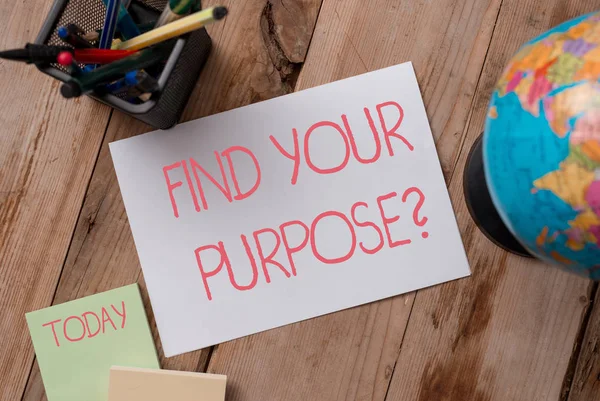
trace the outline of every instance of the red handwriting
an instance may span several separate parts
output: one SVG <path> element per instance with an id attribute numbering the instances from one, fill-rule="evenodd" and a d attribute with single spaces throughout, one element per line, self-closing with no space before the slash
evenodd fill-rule
<path id="1" fill-rule="evenodd" d="M 312 125 L 307 131 L 304 138 L 304 153 L 307 165 L 310 169 L 319 174 L 331 174 L 342 170 L 348 164 L 350 156 L 350 150 L 349 141 L 345 133 L 337 123 L 326 121 L 322 121 Z M 311 134 L 313 134 L 317 128 L 321 128 L 322 127 L 332 127 L 340 134 L 345 146 L 345 155 L 343 160 L 340 165 L 330 168 L 320 168 L 315 165 L 311 159 L 310 154 L 310 146 L 309 146 Z"/>
<path id="2" fill-rule="evenodd" d="M 404 112 L 402 107 L 396 102 L 391 101 L 380 104 L 376 106 L 378 114 L 382 127 L 384 134 L 384 136 L 388 150 L 390 156 L 394 156 L 393 148 L 391 145 L 390 137 L 394 137 L 401 140 L 408 148 L 412 152 L 414 149 L 413 145 L 402 135 L 397 133 L 397 131 L 400 127 L 404 117 Z M 389 107 L 391 106 L 397 109 L 399 113 L 399 117 L 392 128 L 388 130 L 382 111 L 383 107 Z"/>
<path id="3" fill-rule="evenodd" d="M 314 258 L 324 264 L 330 265 L 343 263 L 349 260 L 358 252 L 370 255 L 378 253 L 386 246 L 391 249 L 399 246 L 412 244 L 412 240 L 407 238 L 401 239 L 393 238 L 392 227 L 409 224 L 423 227 L 428 221 L 427 217 L 419 217 L 425 202 L 425 196 L 419 188 L 411 187 L 403 192 L 400 198 L 395 191 L 377 197 L 375 201 L 378 212 L 378 219 L 370 220 L 364 217 L 369 209 L 368 203 L 360 201 L 353 204 L 350 209 L 349 216 L 344 212 L 331 210 L 318 214 L 309 225 L 299 220 L 288 221 L 279 226 L 279 230 L 264 228 L 254 231 L 252 235 L 253 241 L 262 269 L 262 275 L 266 284 L 272 283 L 274 274 L 283 279 L 294 277 L 299 273 L 293 258 L 294 254 L 301 252 L 305 249 L 309 249 Z M 254 254 L 246 236 L 242 234 L 240 238 L 246 253 L 252 273 L 250 284 L 242 285 L 237 282 L 225 244 L 221 241 L 216 245 L 211 244 L 198 247 L 194 252 L 208 301 L 214 299 L 210 286 L 210 279 L 220 274 L 225 266 L 230 283 L 237 291 L 247 291 L 256 287 L 260 273 Z M 347 248 L 339 255 L 324 255 L 319 246 L 332 239 L 319 234 L 320 227 L 328 220 L 337 221 L 350 238 Z M 206 266 L 203 257 L 209 252 L 216 252 L 219 262 L 214 266 Z M 414 208 L 408 210 L 405 206 L 414 192 L 419 198 Z M 266 249 L 263 240 L 267 237 L 272 237 L 274 245 Z M 290 236 L 292 232 L 302 233 L 301 239 L 295 234 L 295 243 L 290 243 Z M 285 255 L 278 260 L 276 256 L 281 247 Z M 358 238 L 365 236 L 370 239 L 367 244 Z M 359 209 L 365 213 L 360 219 L 358 215 Z M 336 238 L 344 237 L 341 232 L 336 234 Z M 421 234 L 424 239 L 429 236 Z M 243 265 L 235 268 L 242 269 Z M 398 214 L 399 208 L 403 211 Z M 387 243 L 384 239 L 384 230 Z"/>
<path id="4" fill-rule="evenodd" d="M 198 188 L 202 203 L 202 207 L 206 210 L 208 209 L 208 204 L 198 171 L 199 171 L 222 193 L 226 200 L 230 203 L 233 201 L 230 187 L 229 186 L 223 164 L 218 152 L 214 152 L 216 160 L 220 169 L 222 184 L 209 173 L 197 162 L 192 157 L 190 160 L 195 181 Z M 190 192 L 193 198 L 195 198 L 195 190 L 187 175 L 186 174 L 186 179 L 190 188 Z M 173 196 L 170 200 L 174 201 Z M 199 207 L 195 210 L 200 211 Z M 177 208 L 174 205 L 174 210 Z"/>
<path id="5" fill-rule="evenodd" d="M 290 273 L 282 264 L 275 260 L 273 258 L 277 252 L 280 246 L 281 242 L 280 236 L 275 230 L 268 228 L 260 230 L 254 232 L 253 235 L 257 248 L 258 252 L 260 258 L 263 271 L 267 283 L 271 282 L 270 276 L 267 267 L 267 263 L 277 267 L 284 273 L 286 277 L 290 277 Z M 259 240 L 259 235 L 265 233 L 271 233 L 274 237 L 276 241 L 276 244 L 270 252 L 268 256 L 264 257 L 264 252 L 262 248 L 261 243 Z"/>
<path id="6" fill-rule="evenodd" d="M 428 222 L 428 218 L 424 216 L 421 218 L 419 218 L 419 212 L 425 201 L 425 196 L 419 188 L 415 187 L 411 187 L 405 191 L 402 197 L 402 202 L 407 202 L 408 196 L 412 193 L 416 193 L 419 197 L 417 202 L 413 211 L 413 220 L 416 226 L 422 227 Z M 429 234 L 427 231 L 423 231 L 420 235 L 424 238 L 427 238 Z"/>
<path id="7" fill-rule="evenodd" d="M 394 156 L 394 146 L 392 142 L 392 138 L 400 140 L 405 148 L 412 152 L 415 148 L 410 141 L 399 132 L 404 118 L 404 110 L 398 103 L 392 101 L 375 105 L 382 133 L 380 134 L 373 120 L 371 113 L 368 108 L 364 108 L 365 117 L 372 133 L 375 146 L 375 153 L 369 158 L 365 158 L 360 155 L 352 129 L 347 116 L 342 113 L 341 121 L 344 128 L 334 121 L 320 121 L 310 126 L 301 140 L 296 128 L 292 128 L 292 141 L 293 151 L 288 151 L 272 134 L 269 138 L 278 152 L 286 158 L 293 161 L 293 167 L 290 184 L 295 185 L 298 180 L 300 166 L 303 158 L 309 169 L 318 174 L 333 174 L 342 170 L 348 165 L 351 155 L 361 164 L 375 163 L 381 157 L 381 142 L 380 135 L 383 136 L 390 157 Z M 326 131 L 337 133 L 342 139 L 344 158 L 338 165 L 328 168 L 317 166 L 311 155 L 311 138 Z M 387 114 L 398 115 L 394 120 L 386 121 L 383 109 L 391 109 Z M 302 145 L 299 144 L 302 139 Z"/>
<path id="8" fill-rule="evenodd" d="M 216 178 L 207 171 L 199 162 L 192 158 L 188 159 L 191 167 L 188 167 L 188 163 L 185 159 L 163 167 L 163 173 L 173 212 L 175 218 L 179 218 L 179 210 L 175 193 L 182 197 L 187 196 L 191 197 L 196 212 L 209 209 L 209 205 L 203 183 L 203 178 L 206 178 L 212 185 L 218 189 L 226 200 L 231 203 L 235 200 L 242 200 L 252 195 L 259 188 L 261 180 L 261 169 L 258 160 L 252 151 L 242 146 L 233 146 L 224 150 L 221 154 L 214 152 L 215 158 L 220 170 L 220 179 Z M 245 190 L 241 188 L 233 159 L 232 154 L 237 152 L 243 154 L 250 158 L 254 166 L 256 174 L 255 180 L 249 189 Z M 188 189 L 187 194 L 183 191 L 174 191 L 183 185 L 182 181 L 172 181 L 171 172 L 182 169 Z M 235 194 L 232 193 L 223 164 L 222 157 L 227 163 Z M 198 201 L 198 195 L 200 198 L 201 206 Z M 191 178 L 192 174 L 194 178 L 193 182 Z M 190 175 L 190 168 L 192 172 Z"/>
<path id="9" fill-rule="evenodd" d="M 392 217 L 387 217 L 383 208 L 382 202 L 385 200 L 390 199 L 397 196 L 397 192 L 393 192 L 381 196 L 377 198 L 377 204 L 381 214 L 383 224 L 386 234 L 388 241 L 388 247 L 392 248 L 403 245 L 410 244 L 412 240 L 408 239 L 394 241 L 392 240 L 389 225 L 401 219 L 399 215 Z"/>
<path id="10" fill-rule="evenodd" d="M 294 185 L 296 184 L 301 160 L 300 159 L 299 143 L 298 138 L 298 133 L 296 128 L 293 128 L 292 131 L 294 150 L 293 154 L 287 152 L 279 143 L 273 135 L 270 135 L 269 137 L 271 141 L 280 153 L 285 157 L 292 160 L 294 162 L 293 171 L 291 179 L 291 184 Z"/>
<path id="11" fill-rule="evenodd" d="M 378 252 L 384 245 L 384 240 L 383 235 L 381 230 L 375 223 L 368 221 L 358 221 L 356 214 L 356 209 L 359 207 L 369 208 L 366 202 L 356 202 L 351 209 L 351 213 L 352 219 L 354 223 L 357 227 L 370 227 L 374 229 L 377 233 L 379 237 L 379 243 L 375 248 L 369 249 L 365 247 L 362 241 L 359 244 L 359 246 L 364 253 L 369 254 L 374 254 Z"/>
<path id="12" fill-rule="evenodd" d="M 285 222 L 274 228 L 265 227 L 246 234 L 240 234 L 240 240 L 249 264 L 233 266 L 228 253 L 234 245 L 220 241 L 195 248 L 194 253 L 207 299 L 213 300 L 211 285 L 215 277 L 225 275 L 235 291 L 249 291 L 255 288 L 262 276 L 261 285 L 269 285 L 278 280 L 292 279 L 299 274 L 297 263 L 301 252 L 310 253 L 314 259 L 324 265 L 342 264 L 350 260 L 358 253 L 373 255 L 383 250 L 412 244 L 416 239 L 399 233 L 406 224 L 413 226 L 412 237 L 415 229 L 420 230 L 422 239 L 427 239 L 430 233 L 424 229 L 429 219 L 423 213 L 426 197 L 415 185 L 405 190 L 401 196 L 395 191 L 383 194 L 370 201 L 356 201 L 347 211 L 327 210 L 317 215 L 310 221 L 293 220 Z M 387 101 L 363 110 L 365 124 L 359 127 L 360 118 L 340 114 L 339 119 L 317 121 L 306 129 L 291 128 L 291 138 L 270 135 L 269 139 L 276 152 L 287 160 L 284 164 L 291 167 L 290 184 L 297 185 L 302 170 L 310 174 L 329 175 L 338 173 L 352 163 L 366 165 L 375 163 L 383 157 L 395 157 L 411 153 L 416 149 L 403 131 L 404 110 L 397 102 Z M 192 205 L 195 212 L 207 211 L 213 201 L 239 202 L 250 197 L 260 189 L 263 173 L 258 158 L 250 149 L 242 146 L 232 146 L 221 151 L 214 151 L 214 159 L 198 160 L 190 157 L 162 167 L 165 182 L 174 218 L 180 218 L 180 205 Z M 118 329 L 104 309 L 99 316 L 92 313 L 69 317 L 64 321 L 62 335 L 69 341 L 79 341 L 86 336 L 90 338 L 104 332 L 107 326 Z M 316 151 L 320 139 L 333 134 L 337 140 L 326 150 L 341 156 L 327 165 L 318 157 L 324 153 Z M 367 142 L 356 139 L 360 129 L 370 131 Z M 338 226 L 335 248 L 331 246 L 330 229 Z M 51 327 L 57 346 L 59 341 L 55 327 L 61 320 L 46 323 Z M 245 168 L 240 167 L 240 158 L 246 160 Z M 92 317 L 96 328 L 92 329 L 89 322 Z M 71 327 L 81 327 L 81 331 L 71 331 Z"/>
<path id="13" fill-rule="evenodd" d="M 297 272 L 292 256 L 293 254 L 298 252 L 304 248 L 307 244 L 309 239 L 309 229 L 307 225 L 302 222 L 298 220 L 294 220 L 282 224 L 279 226 L 281 234 L 282 241 L 284 245 L 293 276 L 296 276 Z M 302 227 L 304 231 L 304 236 L 302 241 L 298 246 L 290 247 L 286 233 L 285 228 L 293 226 L 296 225 Z"/>
<path id="14" fill-rule="evenodd" d="M 312 250 L 315 257 L 320 261 L 327 264 L 335 264 L 343 262 L 349 259 L 354 253 L 356 246 L 356 234 L 353 226 L 345 214 L 335 211 L 328 211 L 320 214 L 313 220 L 310 230 L 310 241 Z M 317 224 L 324 218 L 330 216 L 337 217 L 346 223 L 351 234 L 351 239 L 352 239 L 349 251 L 344 255 L 334 258 L 326 258 L 318 252 L 316 242 L 316 232 Z"/>
<path id="15" fill-rule="evenodd" d="M 123 330 L 126 325 L 126 311 L 125 302 L 121 301 L 120 309 L 111 304 L 110 309 L 104 306 L 100 310 L 100 318 L 95 311 L 87 311 L 82 313 L 81 316 L 77 315 L 71 315 L 63 319 L 58 319 L 42 324 L 42 327 L 50 327 L 56 347 L 61 347 L 61 338 L 69 342 L 78 342 L 84 340 L 84 338 L 91 338 L 95 337 L 101 333 L 107 333 L 107 323 L 109 323 L 113 331 L 119 330 L 118 326 Z M 114 324 L 116 320 L 118 325 Z M 59 329 L 57 332 L 57 325 Z"/>
<path id="16" fill-rule="evenodd" d="M 359 164 L 370 164 L 378 161 L 382 153 L 382 139 L 385 144 L 389 156 L 393 157 L 399 146 L 412 152 L 415 146 L 400 132 L 404 118 L 404 110 L 397 102 L 389 101 L 375 105 L 379 126 L 375 123 L 371 111 L 366 107 L 362 110 L 372 135 L 375 149 L 372 155 L 368 156 L 360 154 L 351 123 L 347 115 L 343 114 L 340 117 L 341 123 L 325 120 L 313 123 L 301 137 L 296 128 L 292 128 L 291 150 L 286 150 L 289 144 L 284 145 L 272 135 L 268 136 L 278 153 L 293 163 L 290 182 L 293 186 L 297 183 L 301 165 L 303 160 L 310 171 L 323 175 L 332 174 L 342 171 L 349 163 L 352 156 Z M 218 177 L 210 173 L 205 166 L 213 160 L 204 160 L 200 162 L 191 157 L 163 167 L 163 174 L 174 217 L 179 218 L 178 199 L 190 198 L 196 213 L 210 208 L 206 193 L 206 184 L 210 184 L 218 190 L 227 202 L 240 201 L 249 197 L 257 191 L 261 182 L 262 173 L 259 161 L 251 150 L 242 146 L 232 146 L 220 152 L 213 152 L 219 171 Z M 326 167 L 318 164 L 311 154 L 311 138 L 321 136 L 326 132 L 333 133 L 342 139 L 338 143 L 342 145 L 343 158 L 337 165 Z M 253 164 L 256 175 L 253 182 L 240 183 L 239 172 L 232 157 L 235 152 L 240 157 L 248 157 Z M 184 176 L 178 180 L 172 176 L 178 173 Z M 224 160 L 228 166 L 230 180 L 227 175 Z M 242 184 L 247 185 L 246 189 L 242 189 Z M 187 191 L 183 185 L 185 180 Z"/>

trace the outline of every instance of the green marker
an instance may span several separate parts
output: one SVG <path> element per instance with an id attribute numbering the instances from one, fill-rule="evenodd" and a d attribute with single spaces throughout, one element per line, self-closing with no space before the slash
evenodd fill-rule
<path id="1" fill-rule="evenodd" d="M 158 20 L 155 27 L 159 27 L 174 21 L 183 17 L 188 14 L 193 5 L 196 3 L 196 0 L 169 0 Z"/>
<path id="2" fill-rule="evenodd" d="M 157 47 L 144 49 L 132 55 L 95 69 L 92 71 L 79 77 L 73 77 L 61 86 L 61 94 L 66 98 L 78 97 L 93 90 L 100 85 L 117 80 L 123 77 L 127 72 L 140 69 L 147 68 L 165 59 L 168 55 L 171 48 L 170 43 Z"/>

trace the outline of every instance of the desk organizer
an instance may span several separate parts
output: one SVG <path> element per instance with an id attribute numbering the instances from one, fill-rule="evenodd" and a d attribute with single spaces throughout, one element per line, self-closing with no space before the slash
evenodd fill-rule
<path id="1" fill-rule="evenodd" d="M 115 95 L 92 92 L 88 95 L 96 100 L 123 112 L 156 128 L 167 129 L 177 124 L 211 49 L 211 40 L 205 29 L 199 29 L 176 40 L 169 57 L 157 76 L 159 88 L 148 101 L 137 104 L 131 103 Z M 102 29 L 106 9 L 101 0 L 56 0 L 35 42 L 37 44 L 42 44 L 66 46 L 57 36 L 57 28 L 71 23 L 76 24 L 86 31 L 93 31 Z M 143 24 L 157 20 L 168 0 L 133 0 L 127 9 L 136 23 Z M 70 79 L 65 68 L 57 64 L 37 66 L 42 72 L 64 82 Z"/>

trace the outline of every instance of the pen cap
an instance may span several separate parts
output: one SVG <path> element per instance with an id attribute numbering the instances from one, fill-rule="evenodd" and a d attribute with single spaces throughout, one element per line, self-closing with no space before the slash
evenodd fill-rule
<path id="1" fill-rule="evenodd" d="M 60 91 L 62 96 L 68 99 L 81 96 L 82 92 L 80 88 L 75 82 L 71 81 L 65 83 L 61 86 Z"/>
<path id="2" fill-rule="evenodd" d="M 72 64 L 74 59 L 72 53 L 67 51 L 65 51 L 60 53 L 57 57 L 57 61 L 60 65 L 64 66 L 68 66 Z"/>
<path id="3" fill-rule="evenodd" d="M 128 85 L 136 85 L 138 82 L 138 77 L 137 79 L 138 71 L 131 71 L 125 74 L 125 83 Z"/>
<path id="4" fill-rule="evenodd" d="M 67 37 L 69 34 L 69 32 L 67 28 L 63 26 L 62 26 L 58 28 L 57 31 L 58 36 L 62 39 L 67 38 Z"/>

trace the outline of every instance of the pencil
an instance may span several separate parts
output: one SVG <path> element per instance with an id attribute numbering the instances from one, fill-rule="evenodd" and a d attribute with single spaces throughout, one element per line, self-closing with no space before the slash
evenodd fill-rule
<path id="1" fill-rule="evenodd" d="M 155 25 L 155 27 L 159 27 L 182 18 L 188 14 L 195 0 L 169 0 L 166 5 L 163 11 Z"/>
<path id="2" fill-rule="evenodd" d="M 103 27 L 102 32 L 100 36 L 98 47 L 100 49 L 110 49 L 111 45 L 117 25 L 117 20 L 120 8 L 121 2 L 120 0 L 107 0 L 105 18 Z"/>
<path id="3" fill-rule="evenodd" d="M 126 50 L 138 50 L 187 33 L 199 29 L 208 24 L 220 19 L 224 18 L 228 10 L 224 7 L 214 7 L 193 14 L 173 22 L 167 24 L 140 35 L 132 39 L 122 42 L 114 47 L 115 49 Z"/>

